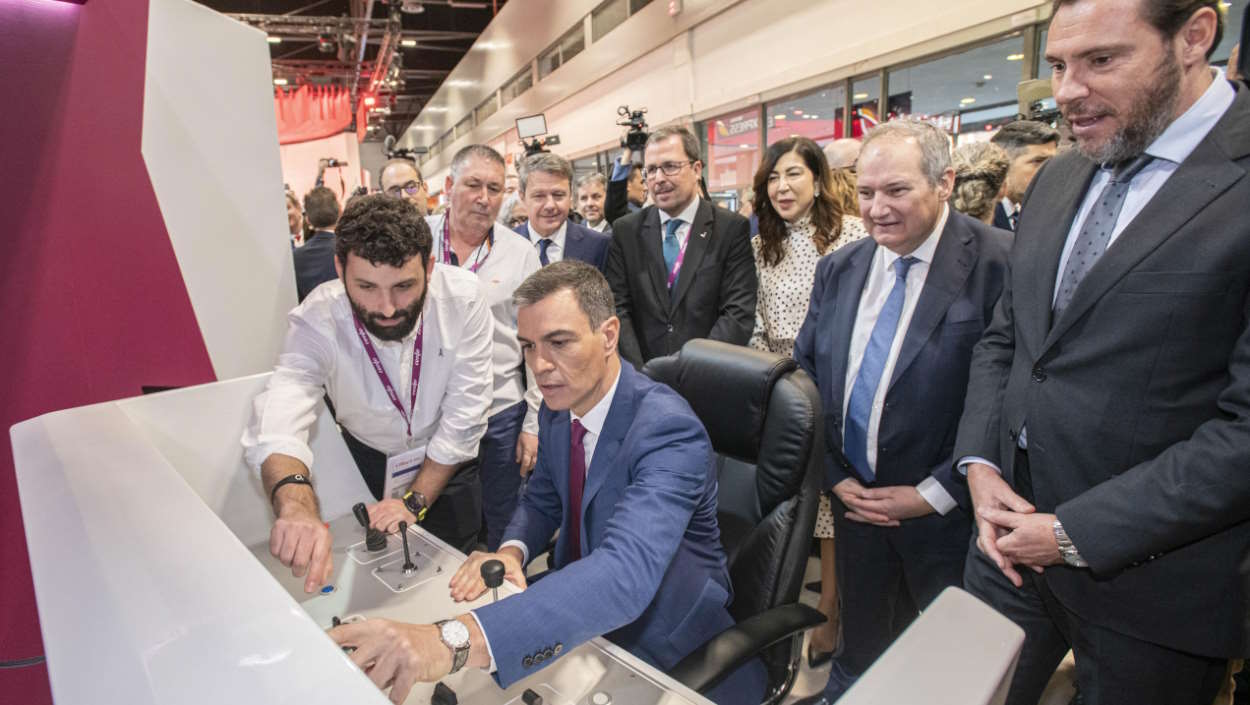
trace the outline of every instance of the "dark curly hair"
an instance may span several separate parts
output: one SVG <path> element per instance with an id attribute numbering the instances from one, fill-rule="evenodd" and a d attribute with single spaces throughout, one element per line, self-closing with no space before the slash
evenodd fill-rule
<path id="1" fill-rule="evenodd" d="M 780 158 L 791 152 L 798 154 L 813 176 L 816 194 L 810 214 L 815 232 L 813 238 L 819 252 L 824 255 L 840 234 L 844 210 L 837 197 L 826 157 L 818 144 L 806 137 L 789 137 L 769 146 L 754 179 L 753 187 L 755 191 L 754 211 L 758 216 L 761 257 L 765 266 L 777 266 L 785 255 L 783 244 L 787 236 L 786 223 L 773 207 L 768 192 L 768 179 Z"/>
<path id="2" fill-rule="evenodd" d="M 375 265 L 384 264 L 399 268 L 415 255 L 419 255 L 422 266 L 426 266 L 432 249 L 432 236 L 426 221 L 407 200 L 380 194 L 373 194 L 354 199 L 343 213 L 339 221 L 335 239 L 335 255 L 345 268 L 348 253 L 353 253 Z"/>

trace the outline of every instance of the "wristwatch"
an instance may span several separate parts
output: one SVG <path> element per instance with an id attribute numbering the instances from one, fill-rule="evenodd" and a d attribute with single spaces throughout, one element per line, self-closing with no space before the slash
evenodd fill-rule
<path id="1" fill-rule="evenodd" d="M 468 660 L 470 649 L 470 637 L 468 628 L 460 621 L 452 619 L 436 622 L 435 626 L 439 629 L 440 640 L 451 650 L 453 663 L 449 674 L 453 674 L 460 670 Z"/>
<path id="2" fill-rule="evenodd" d="M 418 523 L 423 521 L 428 511 L 428 503 L 425 497 L 421 492 L 415 491 L 410 491 L 402 497 L 403 504 L 416 518 Z"/>
<path id="3" fill-rule="evenodd" d="M 1055 520 L 1053 524 L 1053 531 L 1062 558 L 1067 565 L 1078 568 L 1087 568 L 1088 564 L 1081 556 L 1063 527 L 1059 520 Z"/>

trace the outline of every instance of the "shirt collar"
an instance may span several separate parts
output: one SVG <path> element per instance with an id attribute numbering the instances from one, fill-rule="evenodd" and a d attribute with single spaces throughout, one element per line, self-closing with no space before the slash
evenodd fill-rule
<path id="1" fill-rule="evenodd" d="M 1209 87 L 1189 109 L 1167 127 L 1164 131 L 1145 151 L 1149 155 L 1178 164 L 1184 161 L 1207 135 L 1231 105 L 1235 97 L 1235 91 L 1226 79 L 1223 70 L 1213 66 L 1214 79 Z"/>
<path id="2" fill-rule="evenodd" d="M 941 234 L 949 217 L 949 208 L 946 204 L 942 204 L 942 210 L 935 224 L 934 228 L 918 248 L 908 255 L 910 257 L 929 265 L 933 259 Z M 878 248 L 884 253 L 883 263 L 887 269 L 893 266 L 894 261 L 901 256 L 887 248 L 882 247 Z"/>
<path id="3" fill-rule="evenodd" d="M 558 247 L 563 249 L 567 231 L 568 222 L 566 219 L 553 234 L 546 238 L 537 233 L 531 224 L 530 231 L 534 238 L 535 242 L 539 242 L 544 239 L 549 239 Z"/>
<path id="4" fill-rule="evenodd" d="M 1003 196 L 1000 202 L 1003 209 L 1009 216 L 1016 212 L 1017 206 L 1008 196 Z"/>
<path id="5" fill-rule="evenodd" d="M 617 376 L 609 390 L 599 402 L 583 416 L 579 417 L 570 409 L 571 420 L 580 421 L 587 431 L 598 437 L 601 433 L 619 382 L 621 373 L 618 368 Z"/>
<path id="6" fill-rule="evenodd" d="M 661 227 L 663 228 L 668 221 L 675 217 L 688 225 L 692 224 L 700 202 L 700 198 L 697 195 L 680 213 L 675 216 L 669 216 L 666 212 L 661 209 L 657 209 L 659 213 Z"/>

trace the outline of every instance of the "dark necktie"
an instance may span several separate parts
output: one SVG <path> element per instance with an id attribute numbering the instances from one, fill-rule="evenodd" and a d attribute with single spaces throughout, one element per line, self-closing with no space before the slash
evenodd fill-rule
<path id="1" fill-rule="evenodd" d="M 1079 284 L 1105 251 L 1123 206 L 1132 178 L 1154 158 L 1143 153 L 1132 161 L 1117 167 L 1110 182 L 1106 185 L 1083 223 L 1067 262 L 1054 302 L 1052 320 L 1056 320 L 1070 303 Z"/>
<path id="2" fill-rule="evenodd" d="M 1013 208 L 1009 218 L 1010 227 L 1014 233 L 1018 227 L 1018 221 L 1020 213 L 1020 207 L 1017 203 Z"/>
<path id="3" fill-rule="evenodd" d="M 586 473 L 585 453 L 583 440 L 587 430 L 577 419 L 571 422 L 571 437 L 569 463 L 569 515 L 567 543 L 569 563 L 581 558 L 581 524 L 582 502 Z"/>
<path id="4" fill-rule="evenodd" d="M 548 257 L 548 249 L 551 244 L 551 240 L 548 238 L 543 238 L 539 240 L 539 253 L 540 263 L 544 266 L 550 264 Z"/>
<path id="5" fill-rule="evenodd" d="M 676 235 L 678 230 L 683 223 L 680 219 L 674 218 L 666 222 L 665 234 L 663 242 L 663 254 L 666 266 L 665 271 L 666 276 L 672 272 L 675 263 L 680 251 L 680 244 Z"/>
<path id="6" fill-rule="evenodd" d="M 843 444 L 845 457 L 865 481 L 872 481 L 875 476 L 867 460 L 867 431 L 875 397 L 894 340 L 905 301 L 907 273 L 912 265 L 919 261 L 913 257 L 901 257 L 893 263 L 896 280 L 876 320 L 850 395 L 846 415 Z"/>

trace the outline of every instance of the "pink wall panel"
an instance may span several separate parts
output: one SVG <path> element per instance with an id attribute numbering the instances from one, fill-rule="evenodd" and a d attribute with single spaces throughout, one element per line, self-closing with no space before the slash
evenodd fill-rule
<path id="1" fill-rule="evenodd" d="M 42 654 L 7 430 L 13 423 L 54 410 L 137 395 L 141 385 L 185 385 L 214 381 L 213 371 L 140 154 L 147 5 L 144 0 L 110 0 L 77 5 L 49 0 L 0 0 L 0 94 L 6 102 L 0 113 L 0 147 L 6 166 L 0 173 L 0 231 L 7 248 L 0 262 L 0 375 L 0 537 L 0 662 Z M 6 702 L 50 703 L 45 669 L 0 670 L 0 692 Z"/>

